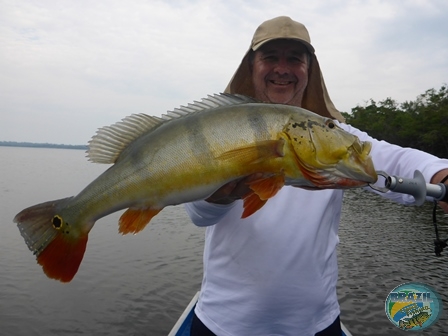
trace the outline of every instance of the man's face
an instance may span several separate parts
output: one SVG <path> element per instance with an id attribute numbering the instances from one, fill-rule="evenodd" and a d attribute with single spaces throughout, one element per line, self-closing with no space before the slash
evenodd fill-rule
<path id="1" fill-rule="evenodd" d="M 308 82 L 308 64 L 309 60 L 306 53 L 308 49 L 302 44 L 295 41 L 279 39 L 266 43 L 255 52 L 252 70 L 252 79 L 255 90 L 255 98 L 265 102 L 278 103 L 301 106 L 303 94 Z"/>

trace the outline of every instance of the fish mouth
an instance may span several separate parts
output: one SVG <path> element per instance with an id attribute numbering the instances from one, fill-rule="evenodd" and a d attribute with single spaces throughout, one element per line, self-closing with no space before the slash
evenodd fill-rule
<path id="1" fill-rule="evenodd" d="M 369 141 L 363 142 L 356 139 L 352 145 L 347 148 L 347 154 L 345 158 L 332 165 L 328 165 L 323 168 L 317 168 L 305 163 L 301 160 L 300 165 L 304 176 L 315 186 L 319 188 L 332 189 L 342 189 L 360 187 L 366 186 L 377 181 L 378 177 L 371 158 L 369 154 L 373 145 Z"/>
<path id="2" fill-rule="evenodd" d="M 335 175 L 341 179 L 337 182 L 343 186 L 352 187 L 358 187 L 365 186 L 371 183 L 375 183 L 378 178 L 371 156 L 369 155 L 372 148 L 371 142 L 366 141 L 362 142 L 357 138 L 352 145 L 348 149 L 348 154 L 347 159 L 339 162 L 336 166 Z"/>

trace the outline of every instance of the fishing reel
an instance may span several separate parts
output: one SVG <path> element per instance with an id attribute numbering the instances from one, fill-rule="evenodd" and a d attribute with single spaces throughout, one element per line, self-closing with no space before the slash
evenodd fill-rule
<path id="1" fill-rule="evenodd" d="M 439 201 L 448 202 L 448 195 L 447 186 L 443 183 L 448 178 L 447 176 L 441 183 L 435 184 L 429 184 L 425 182 L 423 175 L 420 171 L 416 170 L 414 173 L 414 178 L 406 178 L 388 175 L 388 174 L 382 171 L 377 171 L 378 175 L 384 178 L 384 187 L 380 187 L 373 184 L 369 184 L 370 187 L 375 190 L 384 193 L 390 191 L 412 195 L 414 197 L 416 205 L 421 206 L 425 201 L 427 197 L 432 197 L 434 200 L 433 215 L 432 214 L 435 231 L 436 239 L 434 239 L 434 249 L 435 255 L 439 257 L 444 248 L 448 246 L 448 239 L 440 239 L 438 231 L 436 215 L 437 203 Z"/>

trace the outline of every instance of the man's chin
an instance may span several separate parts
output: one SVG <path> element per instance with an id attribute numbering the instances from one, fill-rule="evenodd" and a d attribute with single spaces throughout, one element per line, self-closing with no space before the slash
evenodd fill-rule
<path id="1" fill-rule="evenodd" d="M 267 96 L 269 100 L 269 102 L 279 104 L 291 104 L 291 101 L 292 103 L 294 97 L 288 94 L 271 94 Z"/>

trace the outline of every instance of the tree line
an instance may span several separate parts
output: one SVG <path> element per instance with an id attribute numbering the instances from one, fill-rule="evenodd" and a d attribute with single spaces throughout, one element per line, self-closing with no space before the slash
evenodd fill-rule
<path id="1" fill-rule="evenodd" d="M 72 149 L 80 149 L 87 150 L 88 147 L 85 145 L 68 145 L 62 144 L 40 143 L 23 142 L 5 141 L 0 141 L 0 146 L 15 147 L 22 147 L 43 148 L 51 148 Z"/>
<path id="2" fill-rule="evenodd" d="M 342 112 L 348 124 L 368 133 L 372 137 L 405 147 L 410 147 L 422 150 L 442 158 L 448 158 L 448 85 L 444 85 L 438 90 L 433 88 L 418 96 L 415 101 L 407 101 L 401 104 L 391 98 L 377 102 L 371 99 L 365 105 L 352 108 L 351 113 Z M 88 146 L 44 144 L 0 141 L 0 146 L 16 146 L 84 149 Z"/>
<path id="3" fill-rule="evenodd" d="M 385 100 L 377 102 L 371 99 L 367 102 L 365 106 L 359 106 L 352 108 L 351 113 L 342 112 L 345 118 L 347 123 L 366 132 L 372 137 L 405 147 L 410 147 L 422 150 L 442 158 L 448 158 L 448 90 L 447 85 L 443 85 L 439 90 L 433 88 L 418 96 L 415 101 L 407 101 L 400 104 L 391 98 L 386 98 Z"/>

